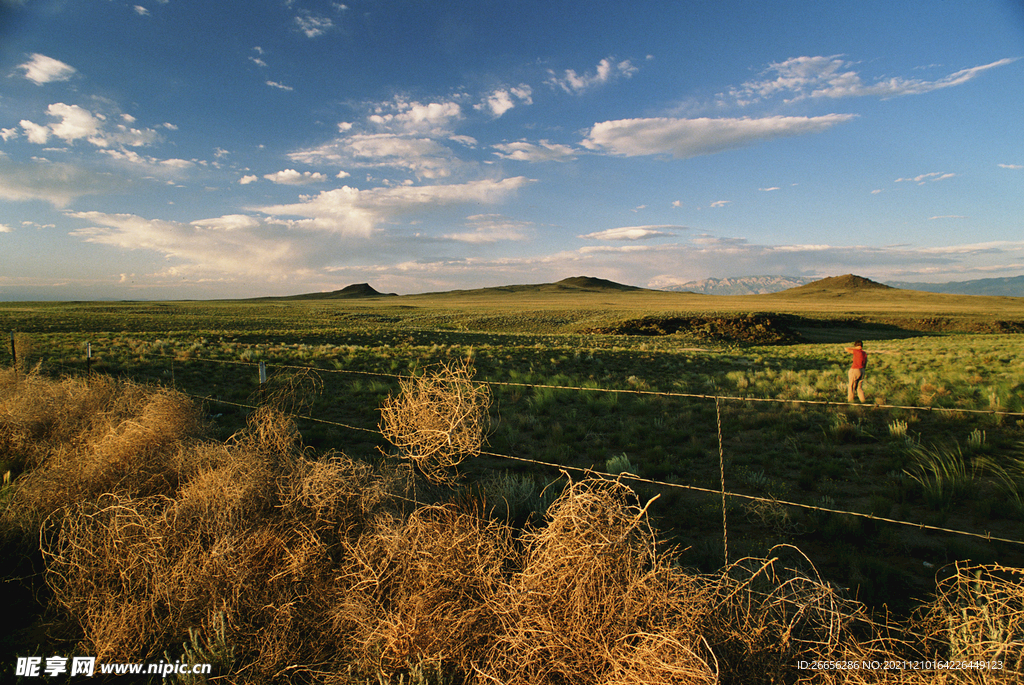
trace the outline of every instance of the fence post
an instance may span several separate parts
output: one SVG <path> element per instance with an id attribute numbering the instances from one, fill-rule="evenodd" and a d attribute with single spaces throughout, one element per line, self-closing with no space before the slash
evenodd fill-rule
<path id="1" fill-rule="evenodd" d="M 91 357 L 92 359 L 91 350 L 91 342 L 87 342 L 86 357 L 86 376 L 87 378 L 91 376 Z"/>
<path id="2" fill-rule="evenodd" d="M 716 394 L 715 399 L 718 440 L 720 468 L 720 478 L 722 506 L 723 546 L 724 558 L 725 566 L 728 566 L 728 549 L 727 532 L 726 509 L 726 494 L 724 482 L 724 454 L 721 415 L 719 398 Z"/>
<path id="3" fill-rule="evenodd" d="M 10 333 L 10 339 L 12 362 L 12 367 L 14 375 L 15 383 L 19 382 L 18 381 L 18 375 L 17 360 L 15 338 L 15 332 L 12 330 Z"/>
<path id="4" fill-rule="evenodd" d="M 266 366 L 265 361 L 260 360 L 259 365 L 260 398 L 261 405 L 265 403 L 265 387 L 267 379 L 266 372 Z"/>

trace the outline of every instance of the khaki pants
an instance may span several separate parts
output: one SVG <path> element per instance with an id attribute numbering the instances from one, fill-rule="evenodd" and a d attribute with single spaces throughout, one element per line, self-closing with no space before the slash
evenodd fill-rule
<path id="1" fill-rule="evenodd" d="M 853 402 L 856 395 L 862 403 L 866 401 L 863 387 L 864 369 L 851 368 L 849 371 L 848 402 Z"/>

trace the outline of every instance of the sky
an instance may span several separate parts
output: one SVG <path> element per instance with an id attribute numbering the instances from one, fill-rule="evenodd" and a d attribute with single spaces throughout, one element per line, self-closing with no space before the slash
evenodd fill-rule
<path id="1" fill-rule="evenodd" d="M 1024 4 L 1021 0 L 915 1 L 632 0 L 622 1 L 232 0 L 0 0 L 0 300 L 237 298 L 328 291 L 365 281 L 382 292 L 413 293 L 552 281 L 586 275 L 650 288 L 668 288 L 699 279 L 764 275 L 822 277 L 853 273 L 880 281 L 941 282 L 1024 275 Z"/>

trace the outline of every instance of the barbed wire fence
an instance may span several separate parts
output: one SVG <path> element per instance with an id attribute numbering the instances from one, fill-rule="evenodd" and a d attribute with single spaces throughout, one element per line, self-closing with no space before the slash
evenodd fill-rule
<path id="1" fill-rule="evenodd" d="M 723 556 L 728 566 L 727 500 L 741 500 L 836 515 L 843 515 L 925 531 L 956 535 L 993 542 L 1024 546 L 1024 541 L 975 531 L 970 531 L 892 518 L 861 512 L 730 491 L 725 488 L 725 456 L 721 406 L 722 402 L 736 402 L 821 407 L 850 407 L 905 411 L 984 415 L 1024 418 L 1024 413 L 997 409 L 974 409 L 959 407 L 921 406 L 878 403 L 869 405 L 838 401 L 777 398 L 651 390 L 636 388 L 611 388 L 488 380 L 473 380 L 477 385 L 495 387 L 511 387 L 581 392 L 696 399 L 715 403 L 719 465 L 719 489 L 715 489 L 642 477 L 630 472 L 612 473 L 596 469 L 573 466 L 520 456 L 480 450 L 480 455 L 527 464 L 564 473 L 571 472 L 720 497 L 722 510 Z M 169 359 L 172 384 L 178 387 L 173 364 L 208 363 L 239 366 L 258 370 L 256 375 L 260 382 L 259 393 L 253 397 L 265 397 L 263 385 L 267 382 L 266 367 L 303 373 L 355 375 L 388 379 L 397 382 L 410 379 L 410 375 L 367 370 L 321 368 L 315 366 L 240 360 L 206 358 L 192 355 L 171 355 L 147 352 L 143 356 Z M 300 413 L 293 410 L 285 412 L 296 419 L 385 437 L 379 427 L 369 428 Z M 252 410 L 261 409 L 257 404 L 227 400 L 213 395 L 196 394 L 177 388 L 181 392 L 198 400 Z M 90 344 L 86 358 L 85 373 L 92 373 L 92 349 Z"/>

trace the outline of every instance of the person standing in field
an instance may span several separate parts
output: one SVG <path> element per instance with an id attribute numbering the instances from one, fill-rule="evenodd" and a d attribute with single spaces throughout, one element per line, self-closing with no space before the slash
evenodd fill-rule
<path id="1" fill-rule="evenodd" d="M 863 345 L 861 340 L 855 342 L 853 347 L 846 347 L 845 351 L 852 354 L 852 364 L 849 370 L 848 401 L 852 403 L 856 394 L 861 403 L 866 401 L 863 386 L 864 375 L 867 362 L 867 355 L 863 350 Z"/>

